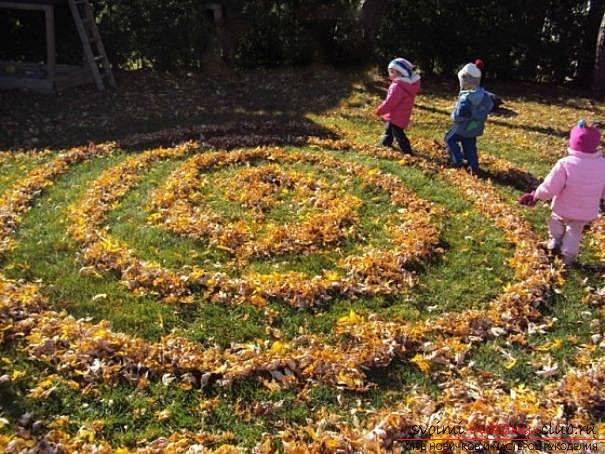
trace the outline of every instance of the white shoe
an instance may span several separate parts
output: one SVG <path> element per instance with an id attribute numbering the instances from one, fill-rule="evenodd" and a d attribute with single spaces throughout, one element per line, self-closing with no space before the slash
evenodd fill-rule
<path id="1" fill-rule="evenodd" d="M 557 243 L 554 239 L 550 239 L 550 240 L 542 242 L 540 242 L 540 246 L 550 253 L 558 253 L 559 249 L 559 245 Z"/>
<path id="2" fill-rule="evenodd" d="M 546 248 L 550 251 L 555 252 L 559 250 L 560 246 L 555 239 L 549 239 L 546 243 Z"/>

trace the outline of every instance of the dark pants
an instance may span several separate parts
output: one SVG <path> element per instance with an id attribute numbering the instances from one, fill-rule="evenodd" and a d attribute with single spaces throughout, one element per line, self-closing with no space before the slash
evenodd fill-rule
<path id="1" fill-rule="evenodd" d="M 477 172 L 479 169 L 476 141 L 476 137 L 464 137 L 454 133 L 450 130 L 445 136 L 445 140 L 452 162 L 454 166 L 463 166 L 463 159 L 466 159 L 469 167 L 473 172 Z M 461 152 L 460 143 L 463 147 Z"/>
<path id="2" fill-rule="evenodd" d="M 402 128 L 391 123 L 387 122 L 384 134 L 381 139 L 380 143 L 381 145 L 391 147 L 395 138 L 402 152 L 407 153 L 411 153 L 412 149 L 409 141 L 407 137 Z"/>

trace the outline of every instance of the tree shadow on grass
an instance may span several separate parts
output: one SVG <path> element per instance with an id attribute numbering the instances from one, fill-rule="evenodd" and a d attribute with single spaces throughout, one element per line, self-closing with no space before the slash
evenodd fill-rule
<path id="1" fill-rule="evenodd" d="M 306 118 L 307 113 L 319 113 L 335 107 L 353 91 L 353 84 L 361 82 L 367 92 L 384 98 L 388 85 L 388 80 L 362 75 L 358 72 L 346 73 L 324 68 L 274 70 L 267 69 L 216 76 L 203 73 L 160 73 L 149 70 L 118 73 L 118 89 L 99 92 L 89 85 L 50 95 L 14 90 L 0 92 L 0 149 L 65 148 L 94 142 L 117 141 L 128 146 L 131 135 L 149 135 L 149 144 L 168 144 L 172 141 L 194 139 L 248 135 L 250 140 L 240 146 L 293 143 L 293 138 L 313 136 L 335 138 L 335 133 L 314 123 Z M 551 103 L 556 102 L 561 92 L 535 85 L 497 83 L 495 93 L 501 90 L 510 99 L 517 97 Z M 499 126 L 565 137 L 568 132 L 548 126 L 521 126 L 505 120 L 516 114 L 504 106 L 488 121 Z M 422 94 L 439 97 L 450 91 L 455 100 L 458 85 L 442 79 L 423 79 Z M 416 109 L 449 116 L 450 111 L 429 105 L 417 104 Z M 220 147 L 231 142 L 224 140 L 215 140 Z M 222 130 L 213 127 L 227 124 L 232 126 Z"/>
<path id="2" fill-rule="evenodd" d="M 516 112 L 510 109 L 503 107 L 499 106 L 490 113 L 490 116 L 494 117 L 514 117 L 518 115 Z"/>
<path id="3" fill-rule="evenodd" d="M 351 93 L 352 85 L 359 80 L 359 74 L 340 73 L 326 68 L 250 71 L 239 76 L 230 74 L 217 81 L 205 73 L 160 73 L 148 70 L 118 74 L 118 89 L 99 92 L 91 86 L 79 87 L 52 95 L 13 90 L 0 92 L 0 149 L 13 150 L 28 148 L 66 148 L 94 142 L 116 141 L 126 143 L 131 135 L 150 135 L 151 143 L 157 131 L 168 131 L 163 135 L 171 140 L 207 139 L 213 136 L 246 135 L 269 136 L 268 143 L 291 143 L 293 137 L 319 136 L 329 138 L 336 138 L 333 132 L 314 123 L 306 117 L 307 113 L 318 113 L 334 107 Z"/>

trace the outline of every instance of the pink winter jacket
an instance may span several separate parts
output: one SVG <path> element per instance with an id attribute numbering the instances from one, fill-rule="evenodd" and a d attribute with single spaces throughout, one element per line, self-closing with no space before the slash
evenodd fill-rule
<path id="1" fill-rule="evenodd" d="M 568 219 L 584 221 L 590 221 L 598 217 L 600 200 L 605 198 L 605 159 L 598 151 L 594 153 L 585 153 L 569 149 L 569 155 L 561 159 L 557 162 L 543 182 L 536 190 L 534 195 L 536 199 L 547 200 L 552 199 L 552 211 L 559 216 Z"/>
<path id="2" fill-rule="evenodd" d="M 384 120 L 392 123 L 402 128 L 406 128 L 409 124 L 410 118 L 416 95 L 420 88 L 420 78 L 416 76 L 411 79 L 407 79 L 399 78 L 394 80 L 389 87 L 386 99 L 380 104 L 377 110 L 377 114 L 381 116 Z"/>

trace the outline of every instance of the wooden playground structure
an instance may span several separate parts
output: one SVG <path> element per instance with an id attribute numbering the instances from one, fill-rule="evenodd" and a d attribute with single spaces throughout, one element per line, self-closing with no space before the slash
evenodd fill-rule
<path id="1" fill-rule="evenodd" d="M 116 87 L 115 81 L 100 34 L 97 27 L 92 7 L 88 0 L 18 0 L 4 1 L 0 0 L 0 9 L 10 9 L 40 11 L 45 15 L 46 60 L 44 64 L 29 62 L 12 62 L 0 61 L 0 88 L 24 88 L 44 92 L 52 92 L 73 86 L 94 82 L 98 90 L 103 91 L 107 86 Z M 84 59 L 83 66 L 57 64 L 56 57 L 55 24 L 55 7 L 63 5 L 68 4 L 82 44 Z"/>

